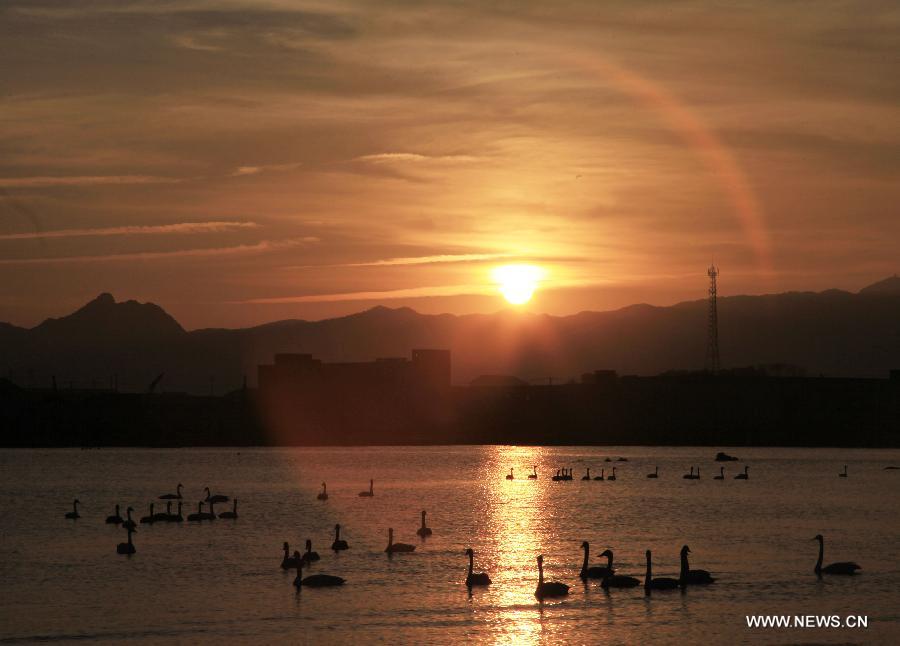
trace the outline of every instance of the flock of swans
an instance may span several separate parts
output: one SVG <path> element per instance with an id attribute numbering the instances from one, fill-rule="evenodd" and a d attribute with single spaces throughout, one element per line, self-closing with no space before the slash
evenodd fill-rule
<path id="1" fill-rule="evenodd" d="M 590 544 L 586 540 L 581 544 L 583 561 L 579 576 L 583 582 L 598 581 L 604 590 L 642 587 L 648 596 L 653 591 L 684 589 L 689 586 L 708 585 L 717 581 L 708 570 L 690 568 L 689 560 L 690 548 L 685 544 L 680 550 L 680 571 L 678 577 L 653 577 L 651 550 L 645 552 L 646 566 L 642 578 L 616 573 L 613 551 L 607 548 L 599 555 L 606 558 L 606 565 L 590 566 Z M 342 577 L 321 573 L 303 576 L 302 569 L 322 559 L 313 549 L 311 539 L 306 539 L 304 552 L 291 551 L 288 541 L 283 543 L 282 570 L 296 570 L 295 587 L 331 587 L 343 585 L 346 581 Z M 149 503 L 149 514 L 140 518 L 139 524 L 153 524 L 159 522 L 184 522 L 182 486 L 179 482 L 174 493 L 160 495 L 157 499 L 166 501 L 166 512 L 155 512 L 155 503 Z M 214 494 L 206 486 L 204 498 L 198 502 L 198 511 L 186 516 L 187 522 L 196 522 L 238 518 L 236 497 L 230 511 L 215 513 L 214 504 L 230 502 L 229 496 Z M 131 516 L 135 509 L 129 506 L 123 519 L 118 503 L 114 513 L 105 519 L 106 524 L 119 525 L 127 531 L 127 541 L 117 545 L 117 553 L 129 555 L 136 552 L 132 537 L 138 525 Z M 571 586 L 565 583 L 544 580 L 544 558 L 542 554 L 537 556 L 538 579 L 534 595 L 540 600 L 568 595 Z M 815 575 L 852 575 L 862 568 L 856 562 L 838 562 L 823 566 L 824 538 L 819 534 L 813 538 L 819 545 L 818 558 L 814 569 Z M 469 558 L 465 583 L 468 587 L 492 585 L 488 572 L 474 572 L 474 549 L 468 548 L 463 553 Z M 389 527 L 387 547 L 383 551 L 389 555 L 414 552 L 416 545 L 394 541 L 394 529 Z M 331 550 L 337 553 L 350 548 L 348 542 L 341 538 L 341 524 L 335 524 Z M 421 513 L 421 524 L 416 533 L 422 540 L 433 535 L 433 529 L 427 526 L 425 509 Z M 609 476 L 602 468 L 600 476 L 591 478 L 589 468 L 581 480 L 616 480 L 615 466 Z M 574 479 L 572 468 L 561 468 L 550 478 L 554 481 Z M 72 511 L 65 514 L 66 519 L 80 519 L 79 500 L 75 498 Z M 374 496 L 374 480 L 370 480 L 368 489 L 358 493 L 360 497 L 370 498 Z M 691 467 L 690 472 L 684 475 L 684 479 L 700 479 L 700 468 Z M 317 500 L 328 500 L 327 485 L 323 482 Z M 748 480 L 748 468 L 745 467 L 734 479 Z M 658 479 L 660 470 L 656 467 L 646 478 Z M 536 466 L 526 478 L 533 480 L 538 479 Z M 720 473 L 713 479 L 724 480 L 724 467 L 720 467 Z M 514 472 L 511 468 L 506 480 L 514 480 Z M 847 477 L 847 466 L 839 476 Z M 178 510 L 173 513 L 172 506 L 176 501 Z M 209 505 L 209 511 L 204 511 L 204 505 Z"/>

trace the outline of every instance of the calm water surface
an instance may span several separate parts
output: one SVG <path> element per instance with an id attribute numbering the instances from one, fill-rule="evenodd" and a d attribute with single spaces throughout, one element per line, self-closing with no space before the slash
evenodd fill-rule
<path id="1" fill-rule="evenodd" d="M 900 636 L 900 472 L 882 468 L 900 462 L 900 452 L 881 450 L 733 449 L 743 462 L 726 464 L 727 480 L 714 482 L 714 450 L 706 448 L 570 447 L 560 448 L 484 446 L 331 449 L 0 450 L 0 486 L 4 508 L 0 516 L 0 640 L 176 643 L 219 642 L 335 642 L 442 643 L 465 641 L 505 643 L 635 643 L 639 641 L 714 643 L 898 643 Z M 194 509 L 204 486 L 239 499 L 239 520 L 141 526 L 134 538 L 138 553 L 130 558 L 115 553 L 126 532 L 104 522 L 116 503 L 133 506 L 141 517 L 155 496 L 175 490 L 177 482 L 185 483 L 185 514 Z M 642 589 L 605 591 L 578 579 L 584 539 L 591 542 L 593 556 L 612 547 L 619 573 L 644 576 L 644 549 L 654 550 L 654 576 L 678 576 L 678 549 L 686 542 L 692 549 L 692 567 L 710 569 L 719 580 L 713 586 L 644 596 Z M 868 630 L 748 630 L 745 614 L 867 614 Z M 283 540 L 300 550 L 308 537 L 323 557 L 311 570 L 346 577 L 344 588 L 294 590 L 293 576 L 279 568 Z M 864 568 L 860 577 L 817 579 L 813 573 L 817 532 L 826 536 L 826 561 L 857 560 Z M 538 553 L 544 553 L 547 577 L 573 585 L 569 598 L 539 605 L 534 596 Z M 476 550 L 476 568 L 487 570 L 495 583 L 470 595 L 463 584 L 468 546 Z M 417 544 L 415 554 L 384 555 L 388 527 L 395 527 L 395 540 Z M 579 481 L 588 465 L 593 475 L 617 466 L 617 482 Z M 329 548 L 338 521 L 351 550 L 334 555 Z M 554 483 L 548 479 L 559 466 L 575 467 L 575 481 Z M 423 542 L 415 535 L 423 508 L 435 535 Z M 75 496 L 84 502 L 80 521 L 63 519 Z M 692 464 L 702 466 L 701 481 L 681 479 Z M 751 465 L 748 482 L 731 479 L 745 463 Z M 316 500 L 321 481 L 328 482 L 329 500 Z M 374 477 L 375 498 L 359 498 Z M 627 456 L 628 463 L 604 463 L 606 457 Z M 540 479 L 524 479 L 534 464 Z M 659 480 L 644 477 L 659 464 Z M 850 478 L 836 475 L 848 463 Z M 511 466 L 517 479 L 503 479 Z"/>

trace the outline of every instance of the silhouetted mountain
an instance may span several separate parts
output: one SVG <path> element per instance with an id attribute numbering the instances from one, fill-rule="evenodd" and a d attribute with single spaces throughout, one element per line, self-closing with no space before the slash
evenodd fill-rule
<path id="1" fill-rule="evenodd" d="M 160 389 L 220 393 L 240 387 L 244 375 L 254 385 L 257 364 L 270 362 L 275 352 L 308 352 L 326 361 L 356 361 L 391 356 L 408 356 L 412 348 L 450 348 L 453 353 L 453 380 L 461 385 L 482 374 L 514 375 L 530 381 L 570 379 L 595 369 L 615 369 L 621 374 L 657 374 L 672 369 L 702 369 L 705 354 L 707 305 L 705 299 L 665 307 L 635 305 L 609 312 L 586 312 L 564 317 L 506 311 L 493 314 L 453 315 L 422 315 L 408 308 L 377 307 L 352 315 L 320 321 L 286 320 L 244 329 L 204 329 L 187 332 L 159 306 L 131 301 L 118 303 L 106 293 L 69 316 L 48 320 L 29 330 L 0 323 L 0 370 L 21 385 L 49 386 L 53 374 L 61 387 L 109 386 L 115 375 L 122 390 L 144 390 L 154 377 L 165 372 Z M 872 285 L 856 294 L 837 290 L 719 298 L 720 343 L 723 366 L 790 364 L 804 368 L 810 375 L 882 377 L 900 365 L 900 281 L 895 277 Z"/>

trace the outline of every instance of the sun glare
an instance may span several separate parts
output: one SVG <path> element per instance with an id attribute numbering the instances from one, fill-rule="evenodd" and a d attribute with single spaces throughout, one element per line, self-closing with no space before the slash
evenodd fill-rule
<path id="1" fill-rule="evenodd" d="M 510 304 L 519 305 L 527 303 L 532 297 L 545 272 L 537 266 L 524 264 L 501 265 L 492 271 L 493 280 L 498 286 L 499 291 Z"/>

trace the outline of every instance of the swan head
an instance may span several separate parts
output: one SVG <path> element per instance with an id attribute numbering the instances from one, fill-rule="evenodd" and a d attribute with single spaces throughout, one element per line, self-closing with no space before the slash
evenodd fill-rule
<path id="1" fill-rule="evenodd" d="M 127 513 L 133 512 L 134 510 L 130 505 L 126 510 Z"/>
<path id="2" fill-rule="evenodd" d="M 465 550 L 465 554 L 470 557 L 474 555 L 472 548 L 468 548 Z"/>
<path id="3" fill-rule="evenodd" d="M 305 544 L 306 546 L 307 551 L 310 551 L 312 546 L 311 540 L 309 539 L 307 539 Z"/>
<path id="4" fill-rule="evenodd" d="M 335 530 L 338 531 L 340 530 L 341 526 L 340 524 L 336 524 L 334 527 Z"/>
<path id="5" fill-rule="evenodd" d="M 73 504 L 81 504 L 79 499 L 75 499 L 73 502 Z"/>
<path id="6" fill-rule="evenodd" d="M 300 552 L 295 550 L 293 554 L 293 558 L 299 563 L 303 561 L 302 560 Z"/>
<path id="7" fill-rule="evenodd" d="M 289 551 L 289 544 L 288 542 L 284 542 L 283 545 L 283 549 L 287 551 Z"/>
<path id="8" fill-rule="evenodd" d="M 820 543 L 824 541 L 824 539 L 823 535 L 819 534 L 818 534 L 811 540 L 815 541 L 819 541 Z"/>
<path id="9" fill-rule="evenodd" d="M 209 487 L 205 487 L 204 490 L 206 492 L 207 496 L 209 496 L 211 492 Z"/>
<path id="10" fill-rule="evenodd" d="M 687 545 L 685 545 L 681 548 L 680 553 L 683 555 L 685 555 L 691 552 L 691 551 Z"/>
<path id="11" fill-rule="evenodd" d="M 537 562 L 539 566 L 543 564 L 543 555 L 538 555 L 537 558 Z"/>
<path id="12" fill-rule="evenodd" d="M 585 550 L 588 549 L 589 549 L 589 544 L 587 541 L 583 541 L 581 545 L 581 548 Z"/>
<path id="13" fill-rule="evenodd" d="M 601 557 L 613 558 L 613 553 L 611 550 L 607 549 L 600 554 Z"/>
<path id="14" fill-rule="evenodd" d="M 647 561 L 650 561 L 651 557 L 651 550 L 646 550 L 645 555 Z"/>

